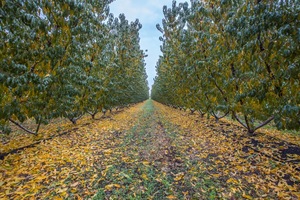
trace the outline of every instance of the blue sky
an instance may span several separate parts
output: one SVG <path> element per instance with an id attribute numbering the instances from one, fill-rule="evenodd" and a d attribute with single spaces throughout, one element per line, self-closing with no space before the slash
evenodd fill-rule
<path id="1" fill-rule="evenodd" d="M 162 6 L 166 5 L 171 8 L 172 0 L 115 0 L 110 6 L 110 11 L 117 17 L 120 13 L 124 13 L 126 17 L 129 21 L 134 21 L 138 18 L 143 27 L 140 31 L 141 45 L 142 50 L 147 50 L 148 57 L 145 59 L 146 63 L 146 68 L 148 76 L 149 87 L 151 87 L 153 83 L 153 79 L 156 75 L 155 66 L 158 59 L 159 55 L 161 55 L 160 48 L 161 42 L 159 41 L 159 37 L 161 34 L 156 28 L 156 24 L 160 22 L 160 25 L 163 18 Z M 184 2 L 186 0 L 177 0 L 177 3 Z"/>

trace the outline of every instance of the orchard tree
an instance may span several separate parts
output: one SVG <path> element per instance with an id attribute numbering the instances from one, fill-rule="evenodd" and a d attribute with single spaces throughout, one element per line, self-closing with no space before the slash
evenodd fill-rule
<path id="1" fill-rule="evenodd" d="M 112 0 L 99 1 L 95 0 L 83 1 L 64 0 L 59 2 L 50 0 L 35 1 L 30 0 L 26 1 L 1 1 L 0 8 L 1 23 L 0 36 L 3 42 L 0 46 L 0 78 L 1 82 L 0 87 L 0 130 L 5 133 L 10 132 L 9 123 L 13 123 L 29 133 L 36 135 L 41 124 L 48 123 L 52 118 L 63 117 L 70 119 L 73 123 L 88 111 L 93 117 L 98 111 L 110 106 L 116 106 L 120 104 L 126 104 L 147 98 L 137 98 L 138 94 L 133 99 L 122 102 L 125 98 L 124 94 L 128 94 L 128 90 L 124 85 L 133 85 L 137 82 L 141 82 L 146 95 L 147 86 L 146 77 L 144 71 L 143 54 L 136 42 L 138 42 L 139 23 L 133 23 L 132 27 L 125 23 L 124 29 L 120 29 L 120 35 L 125 38 L 131 38 L 130 29 L 135 35 L 122 47 L 122 51 L 127 50 L 127 54 L 120 52 L 115 53 L 115 47 L 110 44 L 115 42 L 112 39 L 108 17 L 109 13 L 109 4 Z M 35 131 L 28 130 L 22 124 L 25 120 L 34 118 L 38 126 Z M 140 73 L 136 74 L 132 80 L 128 78 L 129 74 L 125 78 L 121 76 L 123 72 L 127 72 L 129 68 L 138 69 Z M 136 51 L 140 53 L 133 65 L 125 59 L 126 55 L 133 58 L 137 55 Z M 131 54 L 128 49 L 133 47 L 128 45 L 135 40 L 135 51 Z M 123 60 L 117 60 L 122 55 Z"/>
<path id="2" fill-rule="evenodd" d="M 157 75 L 151 94 L 153 99 L 169 105 L 191 108 L 193 110 L 198 110 L 203 115 L 207 113 L 214 116 L 217 120 L 230 113 L 240 123 L 252 134 L 258 129 L 273 121 L 279 129 L 299 129 L 300 100 L 299 71 L 299 7 L 296 1 L 247 1 L 243 0 L 235 1 L 217 1 L 213 0 L 201 1 L 192 0 L 190 8 L 185 4 L 176 5 L 175 0 L 171 9 L 163 8 L 164 13 L 163 26 L 157 28 L 164 34 L 161 39 L 163 43 L 161 50 L 163 54 L 157 64 Z M 180 26 L 178 22 L 183 22 L 184 26 Z"/>
<path id="3" fill-rule="evenodd" d="M 251 133 L 275 119 L 275 123 L 278 128 L 299 129 L 299 82 L 295 80 L 299 79 L 299 60 L 299 38 L 297 35 L 297 27 L 299 27 L 299 11 L 300 7 L 296 5 L 294 1 L 278 2 L 257 0 L 259 1 L 247 2 L 239 5 L 238 12 L 232 16 L 227 26 L 227 31 L 234 40 L 237 41 L 237 47 L 231 51 L 235 56 L 236 63 L 233 67 L 233 77 L 236 81 L 236 93 L 234 105 L 234 116 L 241 124 L 247 128 L 249 133 Z M 243 115 L 244 120 L 239 119 L 239 114 Z M 255 120 L 262 122 L 255 126 Z"/>

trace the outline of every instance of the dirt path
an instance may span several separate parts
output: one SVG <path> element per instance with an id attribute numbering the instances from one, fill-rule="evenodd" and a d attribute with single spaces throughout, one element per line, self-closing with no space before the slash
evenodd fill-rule
<path id="1" fill-rule="evenodd" d="M 8 155 L 0 164 L 0 199 L 7 199 L 141 199 L 295 199 L 300 199 L 300 186 L 298 155 L 293 151 L 282 157 L 282 153 L 290 149 L 297 150 L 298 145 L 290 142 L 277 139 L 270 140 L 269 136 L 260 135 L 255 138 L 246 137 L 242 128 L 228 122 L 216 123 L 212 120 L 202 119 L 198 116 L 179 111 L 149 100 L 103 120 L 84 122 L 76 130 L 56 138 L 42 142 L 34 147 L 12 155 Z M 279 146 L 271 146 L 279 142 Z"/>

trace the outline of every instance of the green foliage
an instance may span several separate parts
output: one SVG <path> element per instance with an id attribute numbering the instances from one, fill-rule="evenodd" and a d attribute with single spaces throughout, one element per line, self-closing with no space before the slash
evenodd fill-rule
<path id="1" fill-rule="evenodd" d="M 274 121 L 278 129 L 300 129 L 300 123 L 300 72 L 299 25 L 300 27 L 299 14 L 300 8 L 296 1 L 275 2 L 271 1 L 217 1 L 212 0 L 208 1 L 191 1 L 190 8 L 186 3 L 177 5 L 173 2 L 172 8 L 164 7 L 164 18 L 161 26 L 156 27 L 163 33 L 161 50 L 163 54 L 157 64 L 157 75 L 151 94 L 154 100 L 177 107 L 187 107 L 214 116 L 217 120 L 230 113 L 251 133 L 270 122 Z M 254 121 L 259 121 L 259 125 Z"/>
<path id="2" fill-rule="evenodd" d="M 0 46 L 0 90 L 1 94 L 0 101 L 0 130 L 5 133 L 10 131 L 8 121 L 17 124 L 29 133 L 36 134 L 38 130 L 34 132 L 28 130 L 21 126 L 21 123 L 30 118 L 34 118 L 38 125 L 45 123 L 54 118 L 61 117 L 69 118 L 73 123 L 86 112 L 93 113 L 116 106 L 139 102 L 148 98 L 148 89 L 144 65 L 144 52 L 140 50 L 138 30 L 142 27 L 138 21 L 129 24 L 124 15 L 120 15 L 120 20 L 116 19 L 111 15 L 109 17 L 109 4 L 113 0 L 95 1 L 72 1 L 66 0 L 57 2 L 52 0 L 34 1 L 2 1 L 0 5 L 0 37 L 2 42 Z M 110 30 L 116 30 L 116 34 L 112 34 Z M 113 20 L 116 24 L 110 24 Z"/>

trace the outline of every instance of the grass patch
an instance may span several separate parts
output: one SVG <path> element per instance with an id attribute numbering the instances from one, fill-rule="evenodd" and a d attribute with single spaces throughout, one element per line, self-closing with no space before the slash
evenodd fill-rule
<path id="1" fill-rule="evenodd" d="M 179 198 L 177 199 L 191 198 L 214 199 L 218 197 L 217 190 L 220 186 L 217 180 L 212 179 L 208 174 L 201 170 L 201 162 L 194 160 L 192 163 L 184 151 L 184 141 L 180 141 L 180 135 L 176 127 L 164 119 L 158 108 L 154 107 L 153 101 L 148 100 L 142 108 L 139 115 L 138 123 L 130 130 L 126 134 L 123 139 L 123 143 L 120 146 L 122 154 L 119 158 L 120 162 L 116 163 L 107 170 L 105 178 L 99 186 L 98 192 L 93 199 L 172 199 Z"/>

